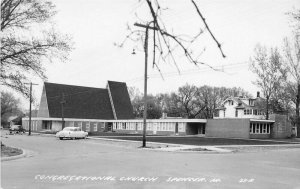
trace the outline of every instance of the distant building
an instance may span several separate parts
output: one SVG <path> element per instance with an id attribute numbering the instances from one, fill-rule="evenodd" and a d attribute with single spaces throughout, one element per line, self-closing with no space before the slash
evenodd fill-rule
<path id="1" fill-rule="evenodd" d="M 257 96 L 256 98 L 238 97 L 230 97 L 223 101 L 220 107 L 217 108 L 218 112 L 216 116 L 214 117 L 215 119 L 222 118 L 242 118 L 261 119 L 265 119 L 265 115 L 263 109 L 261 105 L 261 101 L 265 100 L 264 99 L 260 97 L 260 93 L 258 92 L 257 91 Z"/>

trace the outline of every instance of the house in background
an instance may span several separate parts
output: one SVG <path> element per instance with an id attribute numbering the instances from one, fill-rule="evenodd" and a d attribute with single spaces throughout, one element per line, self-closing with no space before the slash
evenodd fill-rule
<path id="1" fill-rule="evenodd" d="M 265 99 L 261 97 L 259 92 L 257 92 L 257 98 L 235 97 L 230 97 L 223 101 L 220 107 L 217 108 L 218 112 L 217 116 L 212 119 L 207 121 L 207 132 L 206 136 L 216 137 L 237 138 L 285 138 L 291 136 L 291 125 L 287 115 L 275 114 L 269 111 L 269 120 L 266 120 L 264 111 L 264 107 Z"/>
<path id="2" fill-rule="evenodd" d="M 223 101 L 220 107 L 217 108 L 218 111 L 217 116 L 213 117 L 216 119 L 221 118 L 242 118 L 261 119 L 265 119 L 265 117 L 263 109 L 261 105 L 261 103 L 264 99 L 260 97 L 260 93 L 258 92 L 257 91 L 257 96 L 256 98 L 238 97 L 230 97 Z"/>

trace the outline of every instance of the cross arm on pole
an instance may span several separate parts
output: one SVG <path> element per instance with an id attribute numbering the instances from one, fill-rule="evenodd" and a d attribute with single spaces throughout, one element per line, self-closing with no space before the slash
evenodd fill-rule
<path id="1" fill-rule="evenodd" d="M 153 22 L 149 22 L 148 25 L 141 24 L 139 23 L 135 23 L 134 26 L 145 28 L 151 29 L 154 30 L 159 30 L 159 28 L 151 26 L 149 25 Z"/>

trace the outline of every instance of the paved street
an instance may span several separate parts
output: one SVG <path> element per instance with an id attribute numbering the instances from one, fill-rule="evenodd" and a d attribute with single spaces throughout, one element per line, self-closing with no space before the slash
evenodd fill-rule
<path id="1" fill-rule="evenodd" d="M 169 152 L 155 151 L 147 149 L 135 148 L 129 145 L 119 145 L 113 144 L 100 140 L 67 140 L 61 141 L 53 137 L 17 135 L 8 135 L 7 138 L 1 138 L 5 145 L 27 149 L 29 156 L 21 159 L 1 162 L 1 175 L 2 187 L 6 189 L 13 188 L 122 188 L 273 188 L 286 188 L 300 188 L 300 148 L 294 148 L 262 151 L 258 152 L 226 153 L 176 152 Z"/>

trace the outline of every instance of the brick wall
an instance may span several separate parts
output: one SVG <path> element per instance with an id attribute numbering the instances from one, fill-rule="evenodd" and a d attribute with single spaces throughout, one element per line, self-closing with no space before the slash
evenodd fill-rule
<path id="1" fill-rule="evenodd" d="M 270 116 L 270 120 L 275 120 L 275 122 L 272 128 L 271 129 L 271 138 L 286 138 L 291 136 L 291 131 L 292 127 L 291 123 L 288 119 L 288 117 L 287 115 L 275 114 L 271 114 Z"/>
<path id="2" fill-rule="evenodd" d="M 207 121 L 206 128 L 206 132 L 205 136 L 210 137 L 232 138 L 250 138 L 250 119 L 208 119 Z"/>

